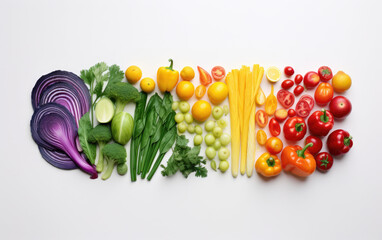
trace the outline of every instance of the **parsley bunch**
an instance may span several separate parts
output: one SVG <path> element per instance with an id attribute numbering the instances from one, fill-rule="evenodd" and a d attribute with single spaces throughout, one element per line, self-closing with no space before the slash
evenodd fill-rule
<path id="1" fill-rule="evenodd" d="M 206 164 L 206 160 L 199 156 L 200 150 L 200 146 L 195 146 L 191 148 L 187 145 L 188 141 L 183 134 L 182 136 L 177 136 L 176 143 L 173 153 L 167 163 L 167 166 L 161 165 L 163 169 L 161 173 L 164 176 L 169 176 L 173 175 L 178 171 L 180 171 L 186 179 L 193 171 L 196 177 L 206 177 L 208 172 L 204 165 Z"/>

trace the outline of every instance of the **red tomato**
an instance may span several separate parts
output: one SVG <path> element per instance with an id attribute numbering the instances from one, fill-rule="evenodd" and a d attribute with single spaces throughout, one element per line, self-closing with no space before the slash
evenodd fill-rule
<path id="1" fill-rule="evenodd" d="M 312 110 L 314 106 L 315 103 L 313 98 L 309 95 L 306 94 L 306 95 L 301 96 L 299 101 L 304 101 L 308 103 L 309 105 L 310 110 Z"/>
<path id="2" fill-rule="evenodd" d="M 219 66 L 216 66 L 212 68 L 211 73 L 212 77 L 217 81 L 222 80 L 225 76 L 225 69 L 223 67 Z"/>
<path id="3" fill-rule="evenodd" d="M 288 111 L 288 115 L 289 117 L 293 117 L 296 116 L 296 111 L 293 109 L 289 109 Z"/>
<path id="4" fill-rule="evenodd" d="M 327 66 L 322 66 L 318 69 L 318 73 L 320 77 L 321 81 L 326 82 L 332 79 L 333 75 L 332 70 Z"/>
<path id="5" fill-rule="evenodd" d="M 325 152 L 320 152 L 319 154 L 315 156 L 316 164 L 316 169 L 320 170 L 322 172 L 326 172 L 332 167 L 333 163 L 333 158 L 329 153 Z"/>
<path id="6" fill-rule="evenodd" d="M 306 118 L 309 114 L 311 110 L 308 103 L 306 101 L 302 101 L 300 100 L 296 105 L 296 112 L 297 116 L 304 118 Z"/>
<path id="7" fill-rule="evenodd" d="M 293 95 L 293 94 L 286 90 L 280 89 L 277 94 L 277 98 L 281 105 L 285 108 L 289 108 L 294 104 L 295 98 Z"/>
<path id="8" fill-rule="evenodd" d="M 321 139 L 315 136 L 311 136 L 310 134 L 305 140 L 305 145 L 309 143 L 313 143 L 313 146 L 308 148 L 309 152 L 313 155 L 316 155 L 321 150 L 323 145 Z"/>
<path id="9" fill-rule="evenodd" d="M 259 110 L 256 112 L 255 119 L 255 120 L 259 127 L 263 128 L 267 125 L 268 121 L 268 116 L 264 110 Z"/>
<path id="10" fill-rule="evenodd" d="M 277 121 L 281 123 L 286 120 L 286 119 L 288 116 L 288 111 L 285 109 L 279 109 L 275 112 L 274 116 Z"/>
<path id="11" fill-rule="evenodd" d="M 275 118 L 271 118 L 269 122 L 269 130 L 272 136 L 276 137 L 281 134 L 281 129 L 280 125 L 276 120 Z"/>
<path id="12" fill-rule="evenodd" d="M 300 85 L 297 85 L 294 89 L 294 94 L 295 96 L 299 96 L 304 90 L 304 87 Z"/>
<path id="13" fill-rule="evenodd" d="M 342 96 L 337 96 L 333 98 L 330 103 L 329 106 L 330 111 L 334 117 L 339 119 L 344 118 L 350 114 L 352 110 L 352 105 L 351 103 L 346 97 Z"/>
<path id="14" fill-rule="evenodd" d="M 327 104 L 332 100 L 333 96 L 333 90 L 334 92 L 332 85 L 329 83 L 320 83 L 315 92 L 315 93 L 314 97 L 317 104 L 321 106 L 325 106 Z"/>
<path id="15" fill-rule="evenodd" d="M 292 80 L 286 79 L 288 80 L 284 80 L 281 85 L 282 88 L 286 90 L 290 88 L 294 85 L 294 82 Z"/>
<path id="16" fill-rule="evenodd" d="M 320 80 L 320 76 L 315 72 L 313 71 L 309 71 L 311 72 L 306 73 L 304 77 L 304 84 L 307 89 L 311 89 L 317 86 Z"/>
<path id="17" fill-rule="evenodd" d="M 294 69 L 290 66 L 288 66 L 284 68 L 284 72 L 286 76 L 292 76 L 294 73 Z"/>
<path id="18" fill-rule="evenodd" d="M 294 79 L 296 85 L 300 84 L 303 80 L 303 76 L 301 74 L 297 74 Z"/>
<path id="19" fill-rule="evenodd" d="M 207 86 L 212 82 L 212 78 L 210 74 L 205 70 L 202 68 L 198 66 L 197 69 L 198 67 L 200 81 L 202 85 Z"/>

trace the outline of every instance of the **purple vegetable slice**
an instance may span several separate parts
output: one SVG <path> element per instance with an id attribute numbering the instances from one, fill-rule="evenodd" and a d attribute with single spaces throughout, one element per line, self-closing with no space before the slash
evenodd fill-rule
<path id="1" fill-rule="evenodd" d="M 48 103 L 39 107 L 34 113 L 31 120 L 31 131 L 33 139 L 38 145 L 50 150 L 60 150 L 66 153 L 80 169 L 89 174 L 90 174 L 92 179 L 97 178 L 98 174 L 94 166 L 90 165 L 80 154 L 76 148 L 75 138 L 77 137 L 77 127 L 73 115 L 62 105 L 55 103 Z"/>
<path id="2" fill-rule="evenodd" d="M 43 91 L 51 85 L 57 83 L 66 83 L 72 85 L 75 90 L 80 94 L 81 104 L 83 104 L 86 109 L 90 109 L 91 101 L 89 91 L 87 87 L 81 78 L 74 73 L 65 71 L 58 70 L 50 73 L 39 78 L 34 87 L 31 94 L 32 106 L 34 110 L 40 106 L 40 101 Z"/>
<path id="3" fill-rule="evenodd" d="M 75 163 L 70 159 L 66 153 L 58 151 L 54 151 L 48 150 L 46 148 L 39 146 L 39 150 L 43 158 L 49 163 L 55 167 L 66 170 L 76 169 L 77 167 Z"/>

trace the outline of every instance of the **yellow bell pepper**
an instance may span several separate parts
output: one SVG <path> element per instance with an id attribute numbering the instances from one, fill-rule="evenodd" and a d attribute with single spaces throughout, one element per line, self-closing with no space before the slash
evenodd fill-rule
<path id="1" fill-rule="evenodd" d="M 257 159 L 255 166 L 255 168 L 257 172 L 265 177 L 271 177 L 276 176 L 280 174 L 282 169 L 281 165 L 281 161 L 274 155 L 269 154 L 271 153 L 265 152 Z"/>
<path id="2" fill-rule="evenodd" d="M 161 92 L 169 92 L 173 90 L 176 85 L 178 81 L 179 77 L 179 72 L 173 69 L 173 60 L 171 59 L 169 59 L 170 63 L 170 66 L 168 67 L 160 67 L 157 72 L 157 83 L 159 88 Z"/>

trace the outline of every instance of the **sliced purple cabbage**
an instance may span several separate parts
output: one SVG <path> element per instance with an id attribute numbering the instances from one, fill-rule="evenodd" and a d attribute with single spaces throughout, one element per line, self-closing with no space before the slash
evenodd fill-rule
<path id="1" fill-rule="evenodd" d="M 87 87 L 81 78 L 74 73 L 60 70 L 57 70 L 50 73 L 39 78 L 34 87 L 31 94 L 32 106 L 34 110 L 39 107 L 43 91 L 51 85 L 57 83 L 67 83 L 73 86 L 80 95 L 81 100 L 81 104 L 83 104 L 85 109 L 90 109 L 91 101 L 89 91 Z"/>
<path id="2" fill-rule="evenodd" d="M 48 103 L 39 107 L 34 113 L 30 123 L 32 136 L 35 142 L 40 146 L 52 151 L 57 151 L 57 150 L 65 152 L 73 161 L 77 166 L 85 172 L 91 175 L 91 178 L 97 178 L 98 176 L 95 166 L 90 165 L 80 154 L 76 148 L 75 140 L 77 136 L 77 127 L 73 115 L 62 105 L 55 103 Z"/>
<path id="3" fill-rule="evenodd" d="M 43 158 L 49 163 L 54 166 L 58 168 L 68 170 L 75 169 L 78 167 L 77 166 L 66 153 L 59 151 L 55 151 L 47 150 L 46 148 L 39 146 L 39 150 Z"/>

